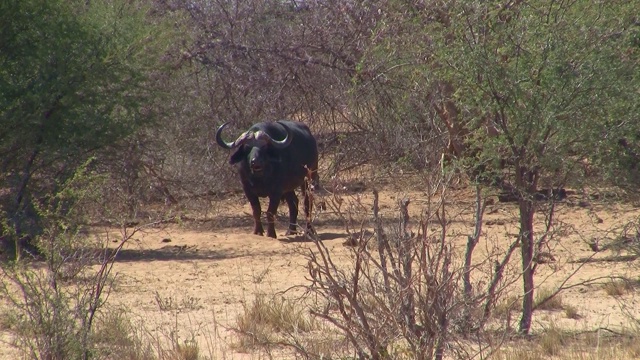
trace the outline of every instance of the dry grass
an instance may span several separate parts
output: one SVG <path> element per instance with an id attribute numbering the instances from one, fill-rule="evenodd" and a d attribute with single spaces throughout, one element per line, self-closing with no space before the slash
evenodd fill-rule
<path id="1" fill-rule="evenodd" d="M 561 310 L 564 308 L 561 294 L 553 294 L 554 290 L 547 288 L 539 288 L 536 292 L 534 303 L 534 308 L 541 310 Z"/>
<path id="2" fill-rule="evenodd" d="M 565 331 L 552 324 L 546 331 L 539 336 L 524 340 L 518 340 L 508 343 L 490 358 L 501 360 L 539 360 L 544 359 L 567 360 L 625 360 L 638 359 L 640 355 L 640 344 L 636 333 L 612 336 L 595 333 L 577 334 Z"/>
<path id="3" fill-rule="evenodd" d="M 199 345 L 195 340 L 191 339 L 180 343 L 175 343 L 173 347 L 167 351 L 162 354 L 161 360 L 195 360 L 206 359 L 200 355 Z"/>
<path id="4" fill-rule="evenodd" d="M 155 329 L 160 331 L 149 331 L 144 328 L 144 324 L 135 324 L 130 317 L 131 312 L 123 308 L 115 308 L 103 313 L 99 318 L 93 336 L 100 354 L 100 358 L 138 360 L 194 360 L 213 359 L 213 354 L 205 355 L 201 354 L 200 346 L 193 336 L 187 339 L 181 339 L 178 335 L 178 328 L 172 328 Z M 160 335 L 164 333 L 169 335 Z"/>
<path id="5" fill-rule="evenodd" d="M 516 295 L 511 295 L 498 302 L 494 310 L 493 314 L 500 318 L 507 318 L 514 311 L 520 311 L 522 308 L 522 301 L 520 297 Z"/>
<path id="6" fill-rule="evenodd" d="M 580 318 L 580 314 L 578 312 L 577 308 L 571 305 L 565 305 L 564 309 L 565 315 L 567 318 L 576 320 Z"/>
<path id="7" fill-rule="evenodd" d="M 633 285 L 630 280 L 624 279 L 612 279 L 612 280 L 602 285 L 603 290 L 610 296 L 621 296 L 626 294 L 633 289 Z"/>
<path id="8" fill-rule="evenodd" d="M 545 355 L 538 351 L 532 351 L 532 348 L 522 347 L 517 347 L 501 349 L 496 352 L 493 358 L 497 360 L 542 360 L 547 359 Z"/>
<path id="9" fill-rule="evenodd" d="M 269 296 L 262 294 L 256 296 L 251 305 L 244 305 L 244 311 L 237 317 L 237 328 L 235 329 L 238 335 L 238 342 L 234 346 L 239 350 L 247 350 L 262 347 L 268 347 L 277 342 L 278 337 L 278 333 L 289 334 L 298 334 L 304 332 L 309 332 L 319 328 L 319 324 L 307 313 L 305 307 L 298 303 L 278 296 Z"/>
<path id="10" fill-rule="evenodd" d="M 108 357 L 137 360 L 150 360 L 156 358 L 152 346 L 144 340 L 143 332 L 134 325 L 128 315 L 129 313 L 125 308 L 114 308 L 101 314 L 97 319 L 93 336 L 100 352 Z"/>
<path id="11" fill-rule="evenodd" d="M 184 312 L 198 310 L 204 308 L 200 303 L 200 298 L 195 297 L 191 296 L 182 297 L 174 295 L 165 296 L 161 296 L 159 292 L 155 291 L 154 295 L 154 299 L 160 311 L 179 311 Z"/>
<path id="12" fill-rule="evenodd" d="M 539 338 L 539 345 L 541 348 L 543 353 L 548 356 L 554 356 L 558 355 L 565 346 L 567 341 L 566 336 L 554 323 L 552 323 Z"/>

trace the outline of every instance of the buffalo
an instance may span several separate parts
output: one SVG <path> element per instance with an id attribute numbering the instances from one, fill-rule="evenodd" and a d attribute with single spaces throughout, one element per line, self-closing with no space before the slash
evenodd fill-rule
<path id="1" fill-rule="evenodd" d="M 286 235 L 296 234 L 299 199 L 294 192 L 299 187 L 304 198 L 304 208 L 307 221 L 307 231 L 313 231 L 310 221 L 312 202 L 309 188 L 319 188 L 318 165 L 318 149 L 316 140 L 304 123 L 289 121 L 256 123 L 232 142 L 223 141 L 222 133 L 228 122 L 217 128 L 216 141 L 220 147 L 234 151 L 230 157 L 229 163 L 236 166 L 244 192 L 252 208 L 254 223 L 254 234 L 265 235 L 261 220 L 261 212 L 260 197 L 270 197 L 267 212 L 267 236 L 276 238 L 275 225 L 275 217 L 279 203 L 286 200 L 289 210 L 289 227 Z"/>

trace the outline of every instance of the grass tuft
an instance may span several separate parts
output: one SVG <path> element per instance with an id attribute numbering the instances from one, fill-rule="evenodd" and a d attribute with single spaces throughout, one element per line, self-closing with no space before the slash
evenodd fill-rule
<path id="1" fill-rule="evenodd" d="M 547 288 L 541 288 L 536 292 L 536 296 L 534 302 L 534 308 L 541 310 L 561 310 L 564 308 L 561 294 L 554 294 L 553 296 L 554 290 Z"/>
<path id="2" fill-rule="evenodd" d="M 566 305 L 564 308 L 565 315 L 567 318 L 576 320 L 580 318 L 580 316 L 577 310 L 577 308 L 571 305 Z"/>
<path id="3" fill-rule="evenodd" d="M 602 285 L 604 291 L 610 296 L 620 296 L 624 295 L 633 288 L 632 283 L 624 279 L 615 279 L 617 280 L 612 279 L 611 281 L 606 283 Z"/>
<path id="4" fill-rule="evenodd" d="M 268 346 L 276 341 L 278 333 L 294 334 L 302 332 L 308 332 L 318 328 L 317 322 L 307 314 L 305 308 L 293 301 L 280 297 L 268 297 L 265 295 L 258 295 L 250 306 L 244 305 L 244 312 L 238 316 L 236 330 L 239 335 L 239 339 L 238 348 L 244 350 L 260 347 Z"/>
<path id="5" fill-rule="evenodd" d="M 549 356 L 558 356 L 566 343 L 566 335 L 552 323 L 541 336 L 539 342 L 543 352 Z"/>

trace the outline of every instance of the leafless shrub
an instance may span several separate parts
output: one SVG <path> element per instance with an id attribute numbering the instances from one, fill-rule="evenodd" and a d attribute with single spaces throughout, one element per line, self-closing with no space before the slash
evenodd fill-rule
<path id="1" fill-rule="evenodd" d="M 636 256 L 640 256 L 640 218 L 636 218 L 623 224 L 617 235 L 605 248 L 613 251 L 618 254 L 621 252 L 625 251 Z"/>
<path id="2" fill-rule="evenodd" d="M 0 286 L 0 292 L 18 317 L 12 328 L 15 335 L 15 344 L 20 350 L 31 358 L 40 359 L 61 359 L 74 358 L 87 359 L 96 347 L 92 335 L 95 320 L 109 295 L 110 287 L 113 281 L 111 273 L 116 255 L 134 233 L 124 232 L 117 247 L 111 249 L 106 247 L 97 252 L 87 252 L 78 247 L 75 252 L 73 245 L 63 241 L 60 234 L 50 237 L 44 236 L 37 239 L 37 244 L 44 249 L 43 254 L 46 259 L 42 267 L 36 262 L 25 260 L 10 263 L 1 263 L 0 269 L 3 280 Z M 75 263 L 73 267 L 83 269 L 70 278 L 65 273 L 65 268 L 71 263 Z M 94 271 L 89 269 L 98 262 L 98 269 Z M 85 276 L 79 277 L 80 272 Z"/>
<path id="3" fill-rule="evenodd" d="M 409 203 L 407 199 L 401 200 L 401 224 L 394 230 L 388 231 L 383 228 L 378 206 L 378 193 L 374 192 L 373 216 L 375 231 L 373 235 L 361 230 L 352 252 L 353 264 L 345 269 L 334 261 L 330 252 L 321 241 L 315 241 L 317 250 L 308 254 L 310 284 L 307 290 L 319 298 L 324 306 L 311 309 L 312 314 L 338 328 L 345 336 L 359 358 L 394 358 L 403 354 L 411 358 L 422 359 L 441 358 L 455 338 L 451 327 L 461 316 L 465 303 L 459 290 L 461 272 L 453 266 L 453 252 L 444 235 L 431 234 L 426 226 L 422 226 L 418 233 L 412 234 L 408 231 L 406 209 Z M 445 225 L 445 220 L 441 218 L 441 225 Z"/>
<path id="4" fill-rule="evenodd" d="M 95 325 L 102 316 L 101 311 L 109 296 L 114 279 L 112 272 L 116 257 L 122 248 L 140 229 L 123 227 L 118 235 L 113 235 L 113 229 L 106 229 L 104 233 L 93 236 L 83 228 L 86 217 L 83 205 L 92 203 L 99 195 L 94 186 L 93 178 L 81 169 L 76 176 L 62 186 L 59 191 L 37 206 L 43 229 L 42 233 L 30 242 L 37 251 L 27 254 L 15 261 L 0 262 L 0 293 L 8 305 L 10 313 L 16 315 L 8 326 L 13 330 L 16 347 L 29 358 L 40 359 L 88 359 L 101 346 L 94 335 Z"/>

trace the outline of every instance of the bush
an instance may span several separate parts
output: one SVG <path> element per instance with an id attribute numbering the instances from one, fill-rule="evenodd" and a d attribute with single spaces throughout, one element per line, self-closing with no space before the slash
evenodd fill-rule
<path id="1" fill-rule="evenodd" d="M 14 260 L 0 263 L 3 280 L 0 286 L 0 294 L 8 301 L 10 310 L 16 316 L 11 327 L 14 331 L 17 347 L 31 359 L 86 359 L 94 356 L 95 344 L 92 335 L 94 321 L 104 303 L 112 281 L 110 274 L 117 253 L 133 234 L 124 231 L 118 247 L 110 249 L 97 238 L 91 238 L 87 232 L 81 231 L 84 219 L 83 205 L 94 200 L 99 194 L 95 191 L 96 180 L 82 168 L 73 177 L 59 187 L 59 191 L 49 196 L 35 207 L 42 226 L 42 232 L 29 243 L 38 251 Z M 17 230 L 5 224 L 4 232 L 18 234 Z"/>
<path id="2" fill-rule="evenodd" d="M 453 249 L 444 236 L 431 236 L 426 233 L 428 219 L 419 227 L 423 230 L 414 235 L 408 231 L 407 199 L 401 200 L 400 226 L 389 229 L 382 228 L 383 221 L 378 212 L 378 194 L 374 191 L 374 234 L 364 231 L 353 234 L 357 239 L 352 242 L 352 257 L 350 266 L 344 267 L 335 263 L 330 252 L 321 241 L 314 241 L 316 250 L 307 254 L 309 277 L 313 283 L 306 289 L 323 301 L 312 308 L 311 313 L 319 319 L 334 325 L 347 340 L 359 358 L 377 358 L 442 359 L 446 350 L 455 351 L 453 332 L 464 327 L 453 327 L 467 322 L 464 309 L 474 306 L 464 300 L 460 285 L 462 271 L 453 265 Z M 440 219 L 439 225 L 443 225 L 445 220 Z"/>

